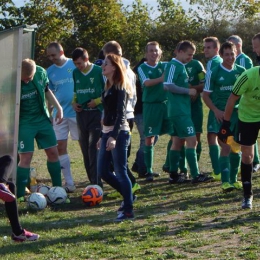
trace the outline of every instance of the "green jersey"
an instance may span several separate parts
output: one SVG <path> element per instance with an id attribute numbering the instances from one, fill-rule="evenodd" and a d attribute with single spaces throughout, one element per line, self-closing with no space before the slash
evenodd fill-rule
<path id="1" fill-rule="evenodd" d="M 87 103 L 92 99 L 96 99 L 100 97 L 104 89 L 105 80 L 102 74 L 102 70 L 101 67 L 94 64 L 93 63 L 90 69 L 87 73 L 84 73 L 80 71 L 80 70 L 76 68 L 73 72 L 74 86 L 74 93 L 76 93 L 76 95 L 77 103 L 82 105 L 83 110 L 92 110 L 87 107 Z M 100 110 L 102 110 L 102 104 L 100 104 L 96 107 Z"/>
<path id="2" fill-rule="evenodd" d="M 223 62 L 223 59 L 218 55 L 215 56 L 207 62 L 206 69 L 207 72 L 211 70 L 218 65 Z"/>
<path id="3" fill-rule="evenodd" d="M 166 68 L 165 73 L 164 82 L 167 83 L 173 83 L 178 86 L 181 87 L 185 88 L 189 88 L 188 77 L 187 71 L 186 70 L 184 64 L 179 61 L 176 59 L 172 59 L 168 64 Z M 191 114 L 190 96 L 189 95 L 170 93 L 169 91 L 168 100 L 168 112 L 170 117 L 177 116 L 187 115 L 190 116 Z"/>
<path id="4" fill-rule="evenodd" d="M 236 59 L 235 63 L 245 68 L 246 69 L 252 68 L 253 66 L 253 65 L 252 61 L 250 57 L 243 53 L 239 54 L 236 58 Z"/>
<path id="5" fill-rule="evenodd" d="M 224 111 L 228 99 L 231 93 L 233 86 L 237 79 L 245 70 L 246 69 L 236 64 L 234 64 L 233 68 L 230 70 L 226 69 L 222 64 L 220 64 L 207 73 L 206 77 L 206 81 L 204 89 L 205 92 L 209 92 L 214 93 L 214 100 L 213 102 L 216 107 L 220 110 Z"/>
<path id="6" fill-rule="evenodd" d="M 145 81 L 152 79 L 155 79 L 161 77 L 164 72 L 165 68 L 165 64 L 161 62 L 158 62 L 155 66 L 151 66 L 147 64 L 147 62 L 142 63 L 138 68 L 138 75 L 140 80 L 143 87 L 142 101 L 145 103 L 159 103 L 163 102 L 167 100 L 167 92 L 164 91 L 163 87 L 163 83 L 159 83 L 155 85 L 147 87 L 144 85 Z"/>
<path id="7" fill-rule="evenodd" d="M 200 83 L 204 82 L 205 78 L 205 70 L 201 62 L 197 60 L 194 59 L 189 62 L 190 63 L 185 64 L 185 66 L 189 79 L 189 84 L 191 84 L 193 86 L 199 85 Z"/>
<path id="8" fill-rule="evenodd" d="M 245 71 L 237 80 L 234 85 L 232 92 L 233 94 L 241 96 L 238 109 L 238 115 L 239 119 L 243 122 L 260 122 L 260 112 L 259 114 L 260 108 L 260 67 L 258 66 Z"/>
<path id="9" fill-rule="evenodd" d="M 36 72 L 32 80 L 27 83 L 21 81 L 21 86 L 20 109 L 20 117 L 19 121 L 20 125 L 23 124 L 31 124 L 38 123 L 44 120 L 49 117 L 49 115 L 46 104 L 45 99 L 45 92 L 49 82 L 46 71 L 40 66 L 36 66 Z"/>

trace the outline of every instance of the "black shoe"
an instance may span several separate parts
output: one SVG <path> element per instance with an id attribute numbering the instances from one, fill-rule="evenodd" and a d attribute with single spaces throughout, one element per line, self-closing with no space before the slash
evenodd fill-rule
<path id="1" fill-rule="evenodd" d="M 138 171 L 138 166 L 136 162 L 134 162 L 131 169 L 132 171 L 137 173 Z"/>
<path id="2" fill-rule="evenodd" d="M 253 163 L 253 173 L 258 172 L 260 169 L 260 164 L 256 163 Z"/>
<path id="3" fill-rule="evenodd" d="M 170 177 L 172 176 L 170 176 L 169 181 L 170 184 L 179 184 L 190 183 L 191 181 L 190 179 L 186 179 L 184 175 L 179 174 L 175 176 Z"/>
<path id="4" fill-rule="evenodd" d="M 170 169 L 167 165 L 166 167 L 164 164 L 162 168 L 163 172 L 170 173 Z"/>
<path id="5" fill-rule="evenodd" d="M 199 175 L 192 179 L 191 183 L 192 181 L 192 185 L 193 184 L 205 182 L 209 182 L 213 180 L 214 179 L 213 177 L 202 174 L 199 174 Z"/>
<path id="6" fill-rule="evenodd" d="M 242 202 L 242 209 L 252 209 L 252 205 L 253 197 L 252 195 L 248 197 L 244 197 L 243 201 Z"/>
<path id="7" fill-rule="evenodd" d="M 153 173 L 146 173 L 145 175 L 146 181 L 151 182 L 153 181 L 153 175 L 154 177 Z"/>

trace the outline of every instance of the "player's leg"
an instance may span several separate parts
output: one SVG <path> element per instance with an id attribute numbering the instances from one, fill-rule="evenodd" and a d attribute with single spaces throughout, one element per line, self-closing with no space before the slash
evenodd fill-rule
<path id="1" fill-rule="evenodd" d="M 70 129 L 70 119 L 68 118 L 64 118 L 61 124 L 56 124 L 53 126 L 58 144 L 58 149 L 59 157 L 62 173 L 64 177 L 65 181 L 65 188 L 67 192 L 73 192 L 76 188 L 74 184 L 73 177 L 72 177 L 70 161 L 70 157 L 67 150 L 68 140 L 68 135 L 71 130 Z M 75 129 L 77 132 L 76 120 L 75 118 Z"/>
<path id="2" fill-rule="evenodd" d="M 37 144 L 39 149 L 44 149 L 47 156 L 47 168 L 52 180 L 52 185 L 55 186 L 62 186 L 61 175 L 61 169 L 58 152 L 57 146 L 57 142 L 55 134 L 52 126 L 47 120 L 41 123 L 38 127 L 38 131 L 35 137 Z"/>
<path id="3" fill-rule="evenodd" d="M 216 180 L 220 180 L 220 169 L 219 164 L 220 148 L 218 143 L 216 134 L 218 131 L 219 127 L 215 117 L 212 111 L 209 111 L 207 127 L 207 132 L 208 130 L 207 137 L 209 149 L 209 153 L 213 170 L 213 174 L 212 175 Z"/>
<path id="4" fill-rule="evenodd" d="M 260 168 L 259 152 L 258 149 L 258 142 L 257 140 L 254 146 L 254 153 L 253 168 L 253 172 L 258 172 Z"/>

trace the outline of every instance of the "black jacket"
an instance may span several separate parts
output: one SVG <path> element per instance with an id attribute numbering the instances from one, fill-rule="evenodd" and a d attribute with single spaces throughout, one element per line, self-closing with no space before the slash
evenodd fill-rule
<path id="1" fill-rule="evenodd" d="M 116 139 L 119 133 L 121 126 L 127 121 L 126 116 L 126 108 L 128 99 L 128 95 L 125 90 L 120 90 L 116 89 L 114 85 L 108 90 L 108 91 L 106 95 L 105 94 L 105 90 L 102 94 L 102 102 L 104 110 L 103 124 L 106 126 L 114 126 L 114 127 L 113 131 L 109 135 L 115 139 Z"/>

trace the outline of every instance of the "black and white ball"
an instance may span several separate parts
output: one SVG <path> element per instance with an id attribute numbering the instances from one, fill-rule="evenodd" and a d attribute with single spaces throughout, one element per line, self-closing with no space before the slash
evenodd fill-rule
<path id="1" fill-rule="evenodd" d="M 28 207 L 34 209 L 41 210 L 45 208 L 46 208 L 47 204 L 47 202 L 45 196 L 43 194 L 35 192 L 36 193 L 33 193 L 28 197 L 27 202 Z"/>
<path id="2" fill-rule="evenodd" d="M 53 187 L 49 189 L 46 196 L 47 202 L 52 205 L 62 204 L 65 203 L 65 202 L 67 198 L 67 194 L 64 188 L 60 187 L 56 186 L 58 187 Z"/>
<path id="3" fill-rule="evenodd" d="M 51 187 L 44 184 L 41 184 L 37 186 L 37 190 L 35 190 L 39 193 L 44 194 L 42 195 L 46 196 Z"/>

